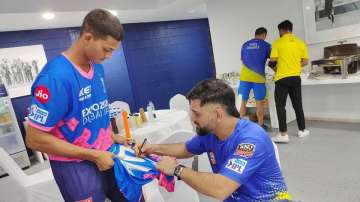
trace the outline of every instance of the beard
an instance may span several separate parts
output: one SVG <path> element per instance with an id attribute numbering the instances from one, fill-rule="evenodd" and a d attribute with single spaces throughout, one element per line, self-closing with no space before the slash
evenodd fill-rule
<path id="1" fill-rule="evenodd" d="M 198 126 L 196 126 L 196 129 L 197 135 L 201 136 L 205 136 L 211 133 L 209 129 L 205 128 L 202 128 Z"/>

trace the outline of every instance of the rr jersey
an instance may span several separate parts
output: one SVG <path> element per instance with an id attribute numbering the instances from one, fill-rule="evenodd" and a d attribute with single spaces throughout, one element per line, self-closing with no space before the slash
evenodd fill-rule
<path id="1" fill-rule="evenodd" d="M 28 116 L 29 120 L 28 124 L 38 129 L 52 134 L 56 137 L 78 146 L 85 148 L 91 148 L 99 150 L 106 150 L 112 145 L 110 121 L 109 120 L 109 109 L 107 95 L 104 82 L 104 73 L 102 65 L 98 64 L 90 64 L 90 72 L 85 72 L 75 65 L 63 55 L 59 55 L 51 61 L 47 63 L 34 82 L 31 89 L 32 101 L 30 112 Z M 59 156 L 49 155 L 50 160 L 67 161 L 82 161 L 79 159 L 72 159 Z"/>

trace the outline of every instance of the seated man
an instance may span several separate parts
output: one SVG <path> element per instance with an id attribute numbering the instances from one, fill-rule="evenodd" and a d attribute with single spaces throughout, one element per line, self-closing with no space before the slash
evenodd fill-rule
<path id="1" fill-rule="evenodd" d="M 231 87 L 217 79 L 204 80 L 198 84 L 188 93 L 187 97 L 191 105 L 192 115 L 192 119 L 197 128 L 197 135 L 185 143 L 169 144 L 149 144 L 144 146 L 141 151 L 144 155 L 155 154 L 180 158 L 186 158 L 207 152 L 214 173 L 205 173 L 195 171 L 182 165 L 178 165 L 175 159 L 169 157 L 165 157 L 157 163 L 157 168 L 168 175 L 173 175 L 181 179 L 194 189 L 204 194 L 225 202 L 236 201 L 286 201 L 291 200 L 276 158 L 272 141 L 266 133 L 259 125 L 244 119 L 239 119 L 239 114 L 235 106 L 235 95 Z"/>

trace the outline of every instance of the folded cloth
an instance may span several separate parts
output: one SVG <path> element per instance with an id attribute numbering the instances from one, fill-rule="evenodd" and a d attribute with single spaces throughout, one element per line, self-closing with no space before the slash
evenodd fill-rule
<path id="1" fill-rule="evenodd" d="M 165 188 L 167 191 L 172 192 L 174 191 L 174 185 L 175 181 L 173 176 L 167 176 L 156 169 L 156 163 L 159 157 L 155 155 L 152 155 L 144 159 L 140 158 L 136 156 L 134 151 L 131 149 L 119 144 L 113 144 L 109 151 L 115 154 L 114 163 L 114 169 L 115 179 L 118 187 L 128 201 L 133 202 L 137 202 L 140 200 L 142 193 L 142 186 L 150 182 L 156 177 L 159 181 L 159 185 Z"/>

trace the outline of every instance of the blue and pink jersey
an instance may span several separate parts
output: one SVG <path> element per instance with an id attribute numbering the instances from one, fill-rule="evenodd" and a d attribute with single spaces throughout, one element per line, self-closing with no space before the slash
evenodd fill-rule
<path id="1" fill-rule="evenodd" d="M 32 101 L 30 109 L 28 125 L 52 134 L 56 137 L 78 146 L 85 148 L 90 148 L 100 150 L 107 150 L 113 143 L 111 136 L 111 128 L 109 118 L 109 107 L 104 80 L 104 73 L 102 65 L 98 64 L 89 64 L 91 68 L 89 72 L 85 72 L 75 65 L 64 55 L 60 55 L 47 63 L 34 82 L 31 89 Z M 79 159 L 73 159 L 60 156 L 49 155 L 50 160 L 65 161 L 82 161 Z"/>

